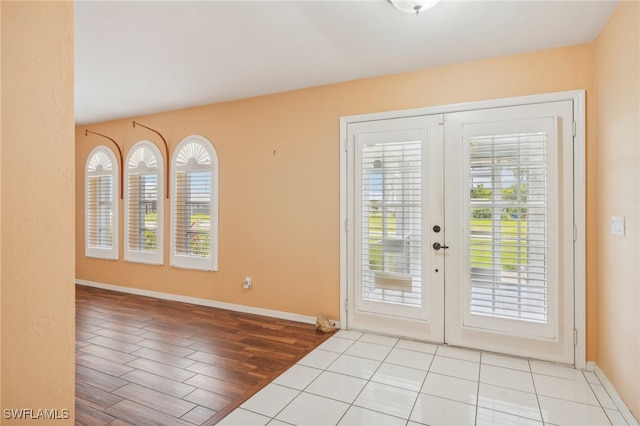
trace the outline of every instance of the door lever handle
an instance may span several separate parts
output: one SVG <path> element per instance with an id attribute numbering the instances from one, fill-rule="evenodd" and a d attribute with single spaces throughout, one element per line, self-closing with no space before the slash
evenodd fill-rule
<path id="1" fill-rule="evenodd" d="M 438 242 L 434 242 L 432 246 L 434 250 L 447 249 L 449 248 L 449 246 L 443 245 Z"/>

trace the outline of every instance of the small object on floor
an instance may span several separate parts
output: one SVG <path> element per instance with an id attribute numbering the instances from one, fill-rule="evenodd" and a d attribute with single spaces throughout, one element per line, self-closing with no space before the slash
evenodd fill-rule
<path id="1" fill-rule="evenodd" d="M 319 313 L 317 317 L 316 324 L 316 328 L 318 331 L 325 332 L 334 332 L 338 329 L 334 326 L 333 326 L 323 313 Z"/>

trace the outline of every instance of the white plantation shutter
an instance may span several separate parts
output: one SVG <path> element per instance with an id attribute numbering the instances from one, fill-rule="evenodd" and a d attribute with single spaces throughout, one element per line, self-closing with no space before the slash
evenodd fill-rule
<path id="1" fill-rule="evenodd" d="M 163 244 L 164 182 L 164 174 L 162 156 L 159 150 L 152 142 L 142 141 L 133 146 L 127 158 L 125 178 L 126 183 L 125 214 L 125 259 L 129 261 L 156 264 L 163 264 Z"/>
<path id="2" fill-rule="evenodd" d="M 118 259 L 118 195 L 117 191 L 118 185 L 118 163 L 112 150 L 105 146 L 98 146 L 90 154 L 86 163 L 85 178 L 85 256 L 108 259 Z"/>
<path id="3" fill-rule="evenodd" d="M 171 265 L 179 267 L 207 270 L 217 270 L 217 197 L 218 163 L 217 155 L 213 146 L 207 139 L 199 136 L 190 136 L 179 144 L 174 155 L 172 174 L 173 190 L 171 233 Z"/>
<path id="4" fill-rule="evenodd" d="M 361 299 L 366 302 L 375 302 L 414 307 L 420 307 L 422 303 L 422 186 L 423 172 L 422 145 L 421 141 L 385 142 L 362 144 L 359 149 L 360 164 L 359 213 L 360 217 L 359 236 L 360 251 Z"/>
<path id="5" fill-rule="evenodd" d="M 469 219 L 468 245 L 470 252 L 469 274 L 470 280 L 470 313 L 480 315 L 545 324 L 548 320 L 549 280 L 549 254 L 550 209 L 549 176 L 550 136 L 544 130 L 522 133 L 476 136 L 469 138 L 469 188 L 468 205 Z"/>

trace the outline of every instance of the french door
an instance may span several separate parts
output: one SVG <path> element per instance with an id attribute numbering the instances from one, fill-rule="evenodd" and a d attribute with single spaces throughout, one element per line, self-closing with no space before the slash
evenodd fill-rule
<path id="1" fill-rule="evenodd" d="M 574 364 L 573 165 L 573 106 L 571 101 L 555 102 L 352 123 L 347 126 L 347 327 L 455 345 Z"/>
<path id="2" fill-rule="evenodd" d="M 443 235 L 430 231 L 435 226 L 443 227 L 443 129 L 440 115 L 356 123 L 349 126 L 349 156 L 353 173 L 348 173 L 348 185 L 351 191 L 348 197 L 349 223 L 349 244 L 353 267 L 349 269 L 349 299 L 354 307 L 349 309 L 348 323 L 350 328 L 365 329 L 434 341 L 444 341 L 444 260 L 441 254 L 429 249 Z"/>

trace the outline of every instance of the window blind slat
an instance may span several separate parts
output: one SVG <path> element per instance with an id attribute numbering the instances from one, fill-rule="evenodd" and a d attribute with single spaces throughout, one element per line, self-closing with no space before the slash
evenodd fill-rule
<path id="1" fill-rule="evenodd" d="M 113 248 L 113 177 L 109 175 L 107 176 L 89 176 L 88 181 L 88 209 L 87 213 L 88 233 L 88 239 L 89 247 L 95 248 L 108 249 Z"/>
<path id="2" fill-rule="evenodd" d="M 206 258 L 210 256 L 210 247 L 211 183 L 211 171 L 183 171 L 176 174 L 175 200 L 175 253 L 181 255 Z"/>
<path id="3" fill-rule="evenodd" d="M 133 251 L 153 253 L 157 253 L 158 249 L 158 181 L 159 177 L 158 173 L 130 173 L 127 190 L 128 194 L 128 249 Z"/>

